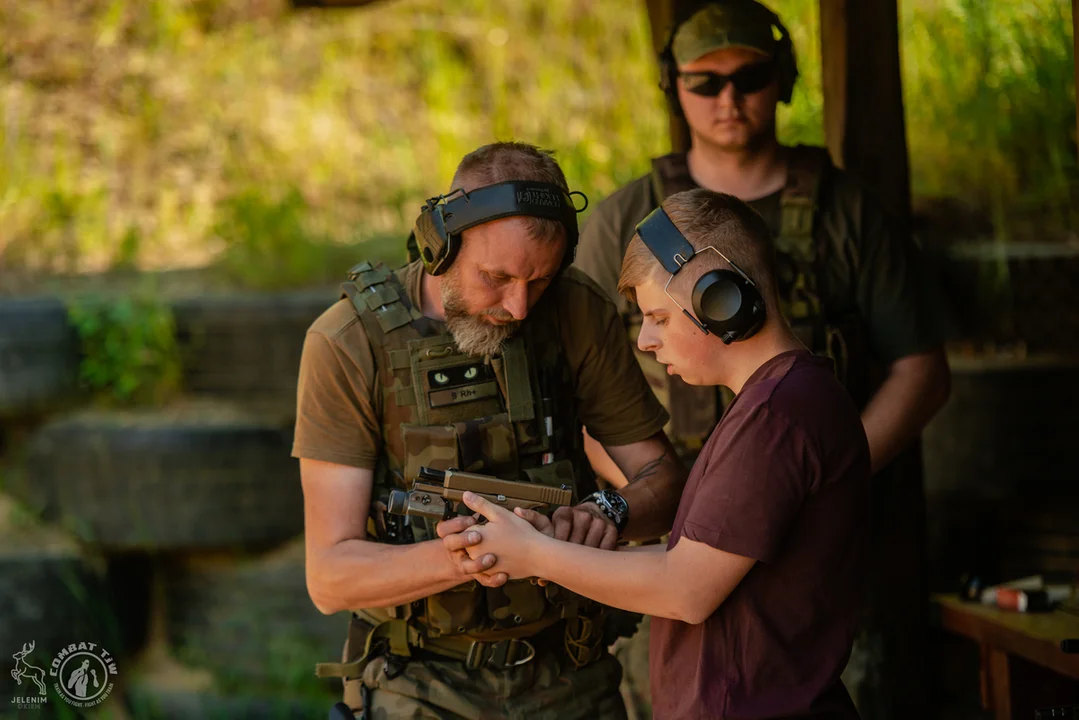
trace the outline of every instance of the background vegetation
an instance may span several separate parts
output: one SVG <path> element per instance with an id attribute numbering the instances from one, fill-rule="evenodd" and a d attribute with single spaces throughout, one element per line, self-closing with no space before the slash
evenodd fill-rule
<path id="1" fill-rule="evenodd" d="M 572 183 L 596 200 L 647 168 L 649 158 L 667 151 L 666 118 L 656 80 L 644 3 L 619 0 L 464 0 L 450 5 L 432 0 L 391 0 L 358 10 L 292 12 L 282 0 L 40 0 L 0 5 L 0 272 L 189 268 L 213 262 L 236 284 L 280 288 L 335 278 L 359 255 L 401 259 L 404 235 L 424 197 L 443 189 L 462 153 L 493 139 L 521 139 L 555 149 Z M 901 24 L 914 193 L 920 200 L 945 198 L 985 224 L 979 231 L 1009 239 L 1069 239 L 1075 224 L 1071 207 L 1076 175 L 1075 120 L 1070 4 L 1067 0 L 904 0 Z M 781 110 L 780 131 L 784 142 L 823 142 L 816 0 L 772 0 L 792 29 L 803 75 L 792 107 Z"/>

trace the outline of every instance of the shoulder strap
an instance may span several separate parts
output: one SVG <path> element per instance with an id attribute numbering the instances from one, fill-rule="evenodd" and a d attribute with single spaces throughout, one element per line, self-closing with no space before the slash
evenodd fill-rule
<path id="1" fill-rule="evenodd" d="M 652 160 L 652 186 L 653 196 L 657 205 L 661 204 L 665 199 L 676 193 L 697 188 L 698 186 L 691 176 L 689 171 L 685 153 L 672 153 Z"/>
<path id="2" fill-rule="evenodd" d="M 789 254 L 800 262 L 812 262 L 816 255 L 816 249 L 813 239 L 814 222 L 819 204 L 820 191 L 823 179 L 833 165 L 826 149 L 812 146 L 798 145 L 790 150 L 788 161 L 787 183 L 781 192 L 780 201 L 780 225 L 776 248 Z"/>
<path id="3" fill-rule="evenodd" d="M 390 373 L 409 370 L 411 366 L 408 347 L 410 341 L 439 334 L 430 320 L 422 315 L 410 302 L 405 288 L 397 274 L 388 270 L 381 264 L 373 266 L 363 261 L 349 271 L 349 281 L 342 283 L 342 298 L 347 297 L 351 302 L 368 335 L 368 339 L 381 372 Z M 409 398 L 411 386 L 399 387 L 400 402 L 413 405 L 415 400 Z"/>
<path id="4" fill-rule="evenodd" d="M 412 306 L 407 297 L 407 293 L 394 273 L 387 271 L 380 263 L 376 268 L 365 261 L 351 268 L 348 275 L 349 281 L 342 284 L 342 297 L 348 297 L 362 320 L 365 313 L 373 313 L 383 333 L 388 333 L 423 317 Z"/>

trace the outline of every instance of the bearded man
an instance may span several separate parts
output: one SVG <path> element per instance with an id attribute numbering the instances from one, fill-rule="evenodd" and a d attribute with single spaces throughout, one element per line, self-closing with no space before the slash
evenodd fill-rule
<path id="1" fill-rule="evenodd" d="M 448 194 L 428 200 L 414 226 L 416 260 L 393 272 L 364 262 L 352 269 L 341 300 L 325 312 L 307 332 L 300 370 L 294 454 L 300 461 L 304 500 L 308 589 L 313 602 L 324 613 L 352 611 L 343 662 L 320 665 L 320 674 L 345 678 L 345 711 L 372 717 L 625 718 L 619 691 L 622 670 L 607 648 L 615 637 L 610 609 L 552 585 L 485 573 L 495 558 L 472 561 L 464 550 L 449 552 L 438 537 L 465 530 L 475 520 L 463 515 L 439 523 L 386 513 L 388 491 L 411 488 L 422 467 L 466 470 L 502 478 L 572 488 L 575 505 L 557 509 L 552 518 L 558 538 L 610 550 L 618 541 L 656 537 L 669 530 L 687 476 L 662 429 L 669 418 L 640 371 L 614 304 L 590 279 L 572 267 L 577 239 L 576 209 L 562 170 L 550 154 L 522 143 L 496 143 L 479 148 L 461 160 Z M 620 491 L 598 490 L 582 445 L 584 424 L 632 483 Z"/>

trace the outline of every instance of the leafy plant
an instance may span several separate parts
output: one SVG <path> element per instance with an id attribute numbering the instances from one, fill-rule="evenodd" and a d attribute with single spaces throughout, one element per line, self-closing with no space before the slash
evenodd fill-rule
<path id="1" fill-rule="evenodd" d="M 182 368 L 173 315 L 169 306 L 149 293 L 141 293 L 113 300 L 87 299 L 67 303 L 69 316 L 81 339 L 82 357 L 80 368 L 80 382 L 106 404 L 122 405 L 141 404 L 162 404 L 179 390 Z"/>
<path id="2" fill-rule="evenodd" d="M 304 199 L 295 188 L 291 188 L 276 198 L 254 188 L 242 191 L 223 201 L 220 211 L 221 219 L 214 225 L 214 234 L 225 244 L 218 267 L 234 282 L 249 288 L 269 290 L 332 282 L 342 279 L 348 269 L 359 260 L 403 260 L 405 243 L 399 238 L 389 242 L 366 243 L 367 247 L 338 244 L 308 228 L 313 214 Z"/>

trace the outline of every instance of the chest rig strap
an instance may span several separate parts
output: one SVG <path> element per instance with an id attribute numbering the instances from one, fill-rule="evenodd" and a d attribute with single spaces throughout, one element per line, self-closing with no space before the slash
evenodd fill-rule
<path id="1" fill-rule="evenodd" d="M 699 187 L 690 174 L 685 153 L 672 153 L 661 157 L 653 159 L 651 179 L 654 205 L 658 207 L 664 201 L 673 194 L 694 189 Z"/>
<path id="2" fill-rule="evenodd" d="M 794 332 L 810 350 L 833 360 L 837 377 L 860 404 L 868 399 L 868 352 L 863 324 L 858 315 L 825 306 L 824 270 L 830 249 L 826 236 L 816 225 L 820 203 L 822 186 L 833 166 L 826 149 L 799 145 L 791 149 L 788 164 L 788 181 L 781 194 L 780 230 L 776 243 L 779 276 L 783 310 Z"/>
<path id="3" fill-rule="evenodd" d="M 382 332 L 388 333 L 422 316 L 409 304 L 402 288 L 398 282 L 390 282 L 391 278 L 396 279 L 392 274 L 381 267 L 375 268 L 370 263 L 362 262 L 351 269 L 348 275 L 349 281 L 342 284 L 343 296 L 347 296 L 353 304 L 358 314 L 362 317 L 369 311 L 374 313 Z"/>
<path id="4" fill-rule="evenodd" d="M 510 422 L 526 422 L 535 419 L 535 410 L 528 355 L 524 339 L 518 336 L 504 345 L 501 357 L 491 359 L 495 372 L 499 377 Z"/>
<path id="5" fill-rule="evenodd" d="M 779 232 L 774 241 L 780 262 L 779 272 L 781 303 L 785 305 L 783 313 L 791 323 L 806 323 L 823 325 L 826 312 L 820 294 L 820 263 L 818 259 L 822 252 L 814 235 L 814 229 L 823 177 L 830 165 L 827 150 L 801 145 L 790 149 L 788 161 L 787 182 L 780 194 L 780 215 Z M 819 351 L 822 340 L 817 331 L 811 331 L 812 337 L 802 338 L 812 350 Z"/>

